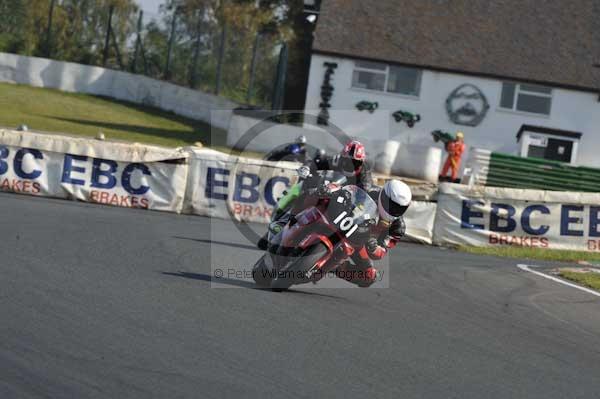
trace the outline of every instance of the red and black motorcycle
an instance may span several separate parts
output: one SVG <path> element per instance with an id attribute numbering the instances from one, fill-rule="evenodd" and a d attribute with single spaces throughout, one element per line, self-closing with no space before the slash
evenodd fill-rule
<path id="1" fill-rule="evenodd" d="M 314 203 L 289 220 L 279 233 L 269 233 L 269 247 L 263 256 L 258 260 L 253 269 L 253 277 L 257 285 L 279 291 L 287 289 L 293 285 L 316 282 L 345 262 L 355 251 L 359 251 L 364 245 L 365 237 L 362 232 L 368 231 L 368 226 L 377 222 L 378 208 L 376 203 L 367 192 L 357 186 L 351 185 L 342 187 L 334 183 L 328 183 L 332 177 L 322 175 L 323 184 L 327 184 L 327 195 L 316 199 Z"/>

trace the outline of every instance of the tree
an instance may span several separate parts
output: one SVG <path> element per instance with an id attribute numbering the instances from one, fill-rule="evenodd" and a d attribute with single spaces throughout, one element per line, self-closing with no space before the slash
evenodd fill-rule
<path id="1" fill-rule="evenodd" d="M 206 91 L 213 91 L 215 87 L 219 54 L 223 27 L 227 27 L 224 48 L 224 61 L 222 65 L 222 94 L 239 102 L 245 101 L 249 82 L 252 51 L 256 36 L 260 33 L 260 63 L 256 71 L 255 102 L 266 105 L 270 96 L 270 86 L 274 78 L 277 53 L 275 49 L 279 43 L 290 38 L 293 34 L 288 27 L 280 23 L 281 18 L 280 11 L 274 7 L 259 6 L 255 1 L 233 0 L 168 0 L 161 9 L 162 24 L 154 23 L 148 26 L 148 33 L 146 37 L 146 48 L 154 65 L 164 65 L 170 36 L 170 29 L 174 15 L 176 19 L 175 35 L 173 39 L 172 58 L 170 65 L 170 79 L 181 84 L 191 84 Z"/>
<path id="2" fill-rule="evenodd" d="M 0 0 L 0 51 L 13 52 L 19 52 L 23 50 L 24 44 L 24 37 L 25 33 L 23 27 L 26 15 L 25 6 L 22 0 Z"/>
<path id="3" fill-rule="evenodd" d="M 133 0 L 68 0 L 56 1 L 52 16 L 52 24 L 50 32 L 50 42 L 47 41 L 47 34 L 50 9 L 50 0 L 0 0 L 0 2 L 21 2 L 24 12 L 21 25 L 23 30 L 23 44 L 18 52 L 28 55 L 44 56 L 49 52 L 52 58 L 90 64 L 97 64 L 101 58 L 103 43 L 103 38 L 107 28 L 108 10 L 111 5 L 115 7 L 115 12 L 113 18 L 113 29 L 118 47 L 124 52 L 127 45 L 127 40 L 133 31 L 137 6 Z M 14 19 L 19 14 L 11 10 Z"/>
<path id="4" fill-rule="evenodd" d="M 298 0 L 164 0 L 160 13 L 160 20 L 147 22 L 142 36 L 149 75 L 155 78 L 164 78 L 165 68 L 171 35 L 171 22 L 175 21 L 169 68 L 169 80 L 182 85 L 189 85 L 209 92 L 215 89 L 223 29 L 226 29 L 221 76 L 221 94 L 239 102 L 245 102 L 250 80 L 253 49 L 256 45 L 257 56 L 251 102 L 255 105 L 269 105 L 275 78 L 279 46 L 286 42 L 290 51 L 286 99 L 304 98 L 305 71 L 310 54 L 310 41 L 301 23 L 303 2 Z M 49 53 L 51 58 L 93 65 L 102 65 L 109 11 L 113 7 L 111 38 L 107 64 L 111 67 L 119 67 L 118 54 L 125 65 L 131 61 L 135 48 L 138 11 L 135 0 L 55 0 L 52 14 L 52 26 L 48 29 L 51 0 L 0 0 L 0 51 L 9 51 L 26 55 L 45 56 Z"/>

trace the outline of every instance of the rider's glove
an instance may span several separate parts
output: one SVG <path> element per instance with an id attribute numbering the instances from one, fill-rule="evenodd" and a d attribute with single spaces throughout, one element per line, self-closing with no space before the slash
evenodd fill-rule
<path id="1" fill-rule="evenodd" d="M 367 242 L 365 246 L 366 246 L 367 251 L 370 253 L 374 253 L 377 249 L 379 246 L 377 239 L 373 237 L 371 237 Z"/>
<path id="2" fill-rule="evenodd" d="M 406 233 L 406 225 L 402 217 L 400 217 L 395 220 L 394 220 L 390 226 L 389 230 L 389 234 L 393 239 L 400 240 Z"/>
<path id="3" fill-rule="evenodd" d="M 309 178 L 311 174 L 310 172 L 310 168 L 307 166 L 304 165 L 297 169 L 297 173 L 300 178 L 303 179 Z"/>

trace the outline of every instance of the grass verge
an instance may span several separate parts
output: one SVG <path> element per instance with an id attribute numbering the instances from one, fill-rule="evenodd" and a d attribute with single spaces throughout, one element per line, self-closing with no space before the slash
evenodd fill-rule
<path id="1" fill-rule="evenodd" d="M 183 117 L 156 108 L 100 97 L 82 94 L 62 92 L 54 89 L 36 88 L 31 86 L 0 83 L 0 126 L 15 128 L 21 124 L 25 124 L 32 130 L 67 133 L 84 136 L 96 136 L 99 131 L 103 132 L 108 140 L 124 140 L 173 147 L 189 145 L 199 141 L 212 147 L 223 148 L 226 142 L 226 131 L 214 130 L 216 140 L 211 141 L 211 126 L 206 123 Z"/>
<path id="2" fill-rule="evenodd" d="M 592 272 L 575 272 L 571 271 L 561 270 L 560 269 L 559 274 L 561 277 L 587 287 L 600 291 L 600 273 Z"/>
<path id="3" fill-rule="evenodd" d="M 463 246 L 459 246 L 458 250 L 465 252 L 476 254 L 496 256 L 526 259 L 531 259 L 548 261 L 569 262 L 587 261 L 590 262 L 600 262 L 600 253 L 564 250 L 552 250 L 536 248 L 520 247 L 514 247 L 510 246 L 504 247 L 485 247 Z"/>

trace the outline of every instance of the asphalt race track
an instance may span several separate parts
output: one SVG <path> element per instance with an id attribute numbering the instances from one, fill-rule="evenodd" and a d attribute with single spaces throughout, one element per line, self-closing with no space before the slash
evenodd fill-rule
<path id="1" fill-rule="evenodd" d="M 0 272 L 0 398 L 371 398 L 593 398 L 600 392 L 600 298 L 515 268 L 517 261 L 469 255 L 429 247 L 407 244 L 396 249 L 391 261 L 390 289 L 307 289 L 299 287 L 285 294 L 256 289 L 247 280 L 220 279 L 224 288 L 211 288 L 211 264 L 226 267 L 250 266 L 260 256 L 231 223 L 199 217 L 124 209 L 0 193 Z"/>

